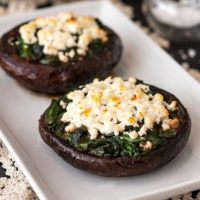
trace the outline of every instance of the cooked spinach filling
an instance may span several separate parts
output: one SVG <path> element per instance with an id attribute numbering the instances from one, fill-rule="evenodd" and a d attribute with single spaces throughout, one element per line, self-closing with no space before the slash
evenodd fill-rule
<path id="1" fill-rule="evenodd" d="M 176 130 L 172 128 L 166 131 L 163 131 L 160 124 L 156 124 L 152 129 L 148 131 L 146 135 L 137 137 L 136 139 L 132 139 L 127 135 L 119 134 L 119 136 L 115 136 L 114 133 L 109 135 L 99 136 L 94 140 L 90 140 L 90 137 L 86 127 L 76 128 L 73 133 L 66 133 L 64 130 L 69 123 L 63 123 L 61 120 L 62 116 L 66 111 L 59 105 L 61 100 L 67 104 L 71 101 L 65 96 L 63 96 L 56 100 L 52 100 L 51 104 L 45 112 L 44 116 L 44 120 L 45 128 L 52 133 L 54 133 L 59 137 L 65 140 L 68 144 L 72 146 L 79 151 L 98 156 L 103 157 L 107 157 L 128 156 L 133 157 L 144 154 L 157 148 L 166 143 L 168 139 L 176 134 Z M 152 143 L 152 148 L 148 150 L 143 150 L 142 145 L 149 141 Z M 132 126 L 127 126 L 124 131 L 132 131 L 134 130 L 138 131 L 140 127 L 135 128 Z M 176 111 L 172 111 L 170 115 L 177 116 Z M 141 122 L 141 127 L 144 122 Z"/>
<path id="2" fill-rule="evenodd" d="M 14 47 L 16 52 L 20 57 L 25 58 L 29 61 L 35 63 L 47 64 L 54 65 L 62 62 L 58 59 L 58 56 L 52 56 L 48 55 L 43 52 L 44 47 L 39 44 L 38 42 L 31 44 L 26 44 L 20 35 L 21 34 L 18 34 L 14 41 Z M 61 51 L 59 52 L 68 53 L 72 50 L 74 50 L 75 54 L 72 59 L 71 57 L 69 61 L 75 61 L 83 58 L 84 57 L 90 57 L 97 53 L 103 48 L 104 44 L 101 39 L 94 39 L 89 43 L 88 48 L 86 55 L 79 55 L 77 52 L 78 47 L 76 46 L 71 47 Z M 101 29 L 105 30 L 105 27 L 99 19 L 95 19 L 96 23 Z M 72 35 L 76 38 L 76 43 L 81 35 L 77 33 Z M 37 37 L 37 32 L 41 29 L 37 29 L 38 30 L 34 33 Z"/>

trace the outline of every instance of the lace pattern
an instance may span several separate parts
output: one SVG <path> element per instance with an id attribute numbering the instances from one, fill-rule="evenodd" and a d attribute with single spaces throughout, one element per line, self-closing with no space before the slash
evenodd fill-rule
<path id="1" fill-rule="evenodd" d="M 28 182 L 26 178 L 18 167 L 17 163 L 16 163 L 11 155 L 0 140 L 0 162 L 5 170 L 6 177 L 0 178 L 0 200 L 37 200 L 38 198 L 32 189 Z M 64 2 L 61 0 L 51 0 L 53 1 L 45 0 L 36 0 L 32 1 L 20 0 L 0 0 L 0 15 L 3 15 L 15 12 L 22 12 L 35 9 L 39 7 L 43 7 L 47 5 L 53 5 L 58 4 Z M 167 40 L 163 38 L 157 33 L 153 32 L 147 27 L 142 26 L 138 20 L 136 23 L 147 33 L 149 34 L 152 39 L 160 45 L 163 49 L 168 49 L 170 44 Z M 171 198 L 171 200 L 200 200 L 200 192 L 191 192 L 186 194 L 180 195 L 176 197 Z M 125 6 L 120 0 L 112 0 L 119 8 L 123 12 L 130 18 L 134 17 L 134 12 L 133 8 L 129 6 Z M 183 67 L 194 77 L 200 82 L 200 73 L 194 69 L 190 69 L 188 63 L 183 63 Z"/>

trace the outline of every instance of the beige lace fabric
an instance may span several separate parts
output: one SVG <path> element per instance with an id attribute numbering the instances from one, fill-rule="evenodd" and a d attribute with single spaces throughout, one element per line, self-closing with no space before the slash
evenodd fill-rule
<path id="1" fill-rule="evenodd" d="M 4 169 L 5 167 L 7 177 L 0 178 L 0 200 L 34 200 L 38 199 L 37 195 L 33 191 L 26 178 L 11 155 L 0 140 L 0 164 L 1 162 Z M 38 7 L 48 3 L 48 0 L 34 0 L 30 1 L 22 0 L 0 0 L 0 15 L 4 15 L 15 12 L 23 12 L 28 10 L 32 10 Z M 161 37 L 158 33 L 150 33 L 149 28 L 141 26 L 140 22 L 136 22 L 145 32 L 149 34 L 150 37 L 162 47 L 166 49 L 169 48 L 170 42 L 165 39 Z M 123 12 L 130 18 L 134 15 L 134 11 L 132 7 L 126 6 L 118 0 L 112 0 L 119 8 Z M 200 193 L 194 198 L 192 197 L 192 193 L 188 193 L 175 197 L 171 198 L 171 200 L 200 200 Z M 191 69 L 187 63 L 183 63 L 183 67 L 195 78 L 200 82 L 200 74 L 197 70 Z M 55 0 L 51 1 L 53 5 L 63 3 L 63 0 Z"/>

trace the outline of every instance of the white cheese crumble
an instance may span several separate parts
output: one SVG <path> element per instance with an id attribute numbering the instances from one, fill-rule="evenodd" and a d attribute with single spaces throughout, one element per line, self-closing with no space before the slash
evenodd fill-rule
<path id="1" fill-rule="evenodd" d="M 76 53 L 81 56 L 86 55 L 88 49 L 88 45 L 94 40 L 99 39 L 104 43 L 108 40 L 106 31 L 100 28 L 94 18 L 89 16 L 78 16 L 73 13 L 69 13 L 61 13 L 54 16 L 44 17 L 39 17 L 28 23 L 23 25 L 19 28 L 19 32 L 24 42 L 28 44 L 32 44 L 37 42 L 44 47 L 43 52 L 44 54 L 52 56 L 58 56 L 59 60 L 64 63 L 68 62 L 70 58 L 75 58 Z M 73 48 L 77 49 L 75 53 L 75 49 L 67 53 L 63 53 L 66 49 Z"/>
<path id="2" fill-rule="evenodd" d="M 174 111 L 176 108 L 176 101 L 172 101 L 169 105 L 164 99 L 163 95 L 159 93 L 152 95 L 150 92 L 149 86 L 144 84 L 136 84 L 136 79 L 130 78 L 125 81 L 119 77 L 113 78 L 109 77 L 101 82 L 97 78 L 91 83 L 84 86 L 83 88 L 70 92 L 67 96 L 71 101 L 66 107 L 66 111 L 63 115 L 61 121 L 70 123 L 67 127 L 67 132 L 72 127 L 78 128 L 82 126 L 87 127 L 91 139 L 95 139 L 99 134 L 106 135 L 113 133 L 118 136 L 122 132 L 129 135 L 131 139 L 135 139 L 139 136 L 146 135 L 148 130 L 153 128 L 155 124 L 160 124 L 164 131 L 170 129 L 172 123 L 177 125 L 177 119 L 169 119 L 169 111 Z M 131 126 L 140 128 L 138 132 L 134 131 L 128 132 L 124 131 L 126 126 Z"/>
<path id="3" fill-rule="evenodd" d="M 140 145 L 141 149 L 142 147 L 144 151 L 146 151 L 150 149 L 152 149 L 153 144 L 149 141 L 148 141 L 143 144 L 144 143 L 140 143 L 139 147 Z"/>
<path id="4" fill-rule="evenodd" d="M 64 109 L 65 109 L 67 105 L 66 102 L 65 103 L 62 99 L 60 102 L 60 105 L 63 110 Z"/>

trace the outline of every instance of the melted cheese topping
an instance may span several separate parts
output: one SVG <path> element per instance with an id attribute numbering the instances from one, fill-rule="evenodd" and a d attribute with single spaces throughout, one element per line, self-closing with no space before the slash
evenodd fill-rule
<path id="1" fill-rule="evenodd" d="M 81 89 L 70 92 L 67 96 L 71 101 L 66 107 L 66 111 L 63 115 L 61 121 L 70 123 L 65 130 L 67 132 L 73 132 L 77 128 L 83 126 L 87 127 L 91 139 L 95 139 L 99 134 L 106 135 L 113 133 L 118 136 L 121 133 L 129 135 L 131 139 L 136 139 L 138 135 L 142 136 L 146 134 L 148 130 L 153 128 L 155 124 L 160 124 L 165 131 L 171 128 L 172 122 L 178 119 L 169 119 L 169 111 L 174 111 L 176 108 L 176 101 L 172 101 L 170 105 L 164 101 L 163 95 L 159 93 L 152 95 L 150 92 L 149 86 L 144 84 L 136 84 L 136 79 L 130 78 L 126 81 L 118 77 L 114 78 L 109 77 L 103 81 L 96 79 L 91 83 L 86 85 Z M 126 126 L 131 126 L 140 128 L 138 132 L 134 131 L 128 132 L 124 131 Z"/>
<path id="2" fill-rule="evenodd" d="M 43 17 L 39 17 L 32 21 L 28 23 L 23 25 L 19 28 L 19 32 L 24 42 L 28 44 L 32 44 L 37 42 L 44 47 L 43 52 L 44 54 L 52 56 L 58 56 L 59 60 L 63 62 L 68 62 L 69 59 L 75 57 L 75 52 L 73 49 L 69 52 L 62 52 L 69 48 L 73 47 L 77 48 L 77 54 L 83 56 L 85 55 L 88 49 L 88 45 L 95 39 L 99 39 L 103 42 L 107 42 L 107 33 L 102 29 L 98 25 L 93 17 L 85 16 L 77 16 L 72 13 L 61 13 L 55 16 Z M 79 37 L 76 37 L 78 33 Z"/>

